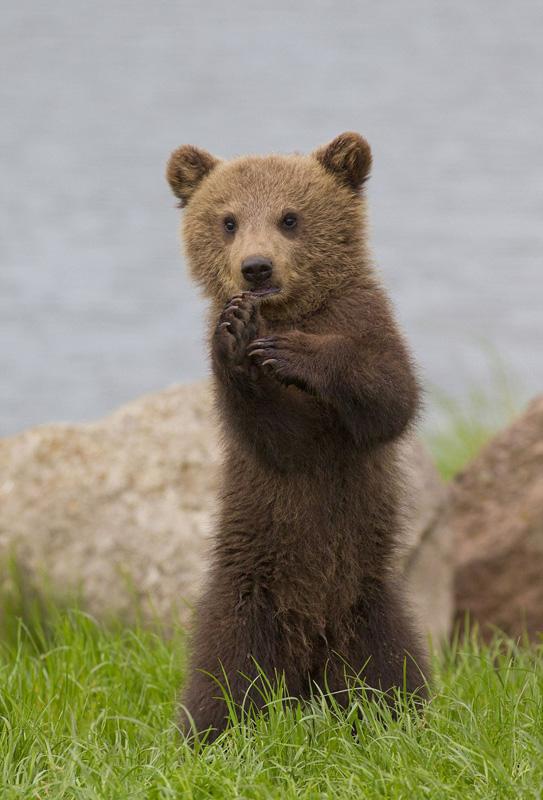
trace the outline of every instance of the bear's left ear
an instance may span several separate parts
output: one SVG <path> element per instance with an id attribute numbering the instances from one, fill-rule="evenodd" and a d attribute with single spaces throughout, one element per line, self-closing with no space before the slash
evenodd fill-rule
<path id="1" fill-rule="evenodd" d="M 167 179 L 173 192 L 180 200 L 180 207 L 186 206 L 193 194 L 204 177 L 218 164 L 219 160 L 206 151 L 190 145 L 183 145 L 172 153 L 168 162 L 166 174 Z"/>
<path id="2" fill-rule="evenodd" d="M 366 140 L 356 132 L 346 132 L 339 135 L 328 144 L 319 148 L 312 154 L 321 164 L 325 169 L 333 174 L 344 184 L 354 191 L 359 191 L 363 184 L 369 176 L 372 160 L 371 150 Z"/>

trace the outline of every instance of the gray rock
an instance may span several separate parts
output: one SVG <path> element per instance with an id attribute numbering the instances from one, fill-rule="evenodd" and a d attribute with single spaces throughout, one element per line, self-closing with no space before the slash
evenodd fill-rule
<path id="1" fill-rule="evenodd" d="M 438 527 L 437 522 L 446 501 L 447 489 L 439 475 L 433 460 L 426 447 L 418 440 L 414 438 L 406 441 L 404 451 L 404 466 L 407 479 L 405 498 L 407 513 L 407 538 L 402 549 L 400 564 L 407 581 L 408 598 L 422 628 L 435 644 L 448 637 L 451 627 L 453 611 L 453 540 L 448 529 Z"/>
<path id="2" fill-rule="evenodd" d="M 129 615 L 137 604 L 146 616 L 165 618 L 176 612 L 186 618 L 202 577 L 216 481 L 217 445 L 212 420 L 212 406 L 208 386 L 204 383 L 171 388 L 132 402 L 98 423 L 85 425 L 43 425 L 0 442 L 0 553 L 12 554 L 38 589 L 46 582 L 49 589 L 60 596 L 77 590 L 85 606 L 95 614 L 116 613 Z"/>

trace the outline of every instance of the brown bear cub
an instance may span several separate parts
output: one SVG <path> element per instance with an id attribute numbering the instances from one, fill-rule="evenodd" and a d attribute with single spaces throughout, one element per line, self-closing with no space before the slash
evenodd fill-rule
<path id="1" fill-rule="evenodd" d="M 417 412 L 419 390 L 406 345 L 397 328 L 389 302 L 374 273 L 368 249 L 363 188 L 372 159 L 368 143 L 356 133 L 345 133 L 310 155 L 246 157 L 224 162 L 193 146 L 182 146 L 171 155 L 167 175 L 172 189 L 184 208 L 183 237 L 192 275 L 211 301 L 210 350 L 217 405 L 224 439 L 222 491 L 212 563 L 197 614 L 188 682 L 183 699 L 185 728 L 214 737 L 227 725 L 227 708 L 217 681 L 228 686 L 236 704 L 263 705 L 255 664 L 269 677 L 283 676 L 289 695 L 305 698 L 316 685 L 346 699 L 350 676 L 359 675 L 368 686 L 386 691 L 398 686 L 420 693 L 426 661 L 393 568 L 395 545 L 402 533 L 401 476 L 397 446 Z"/>

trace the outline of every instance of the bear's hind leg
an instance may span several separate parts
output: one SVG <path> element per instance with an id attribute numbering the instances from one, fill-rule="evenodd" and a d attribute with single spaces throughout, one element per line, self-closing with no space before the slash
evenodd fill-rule
<path id="1" fill-rule="evenodd" d="M 349 696 L 348 687 L 362 681 L 370 692 L 375 689 L 393 703 L 397 690 L 410 696 L 418 703 L 426 697 L 427 658 L 424 649 L 411 621 L 409 613 L 402 601 L 401 594 L 376 583 L 368 594 L 352 612 L 350 634 L 344 644 L 338 644 L 336 652 L 331 652 L 321 680 L 335 696 L 340 704 L 347 705 Z M 334 650 L 332 642 L 330 650 Z"/>

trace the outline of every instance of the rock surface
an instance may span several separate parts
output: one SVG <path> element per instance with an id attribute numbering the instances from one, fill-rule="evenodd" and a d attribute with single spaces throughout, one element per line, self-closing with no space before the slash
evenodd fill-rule
<path id="1" fill-rule="evenodd" d="M 407 442 L 404 453 L 405 470 L 408 477 L 406 495 L 408 526 L 408 537 L 405 544 L 401 565 L 407 580 L 408 597 L 422 628 L 435 644 L 449 636 L 453 612 L 453 582 L 454 542 L 447 528 L 437 526 L 437 521 L 446 501 L 447 489 L 440 477 L 430 454 L 420 441 L 414 439 Z"/>
<path id="2" fill-rule="evenodd" d="M 212 406 L 208 386 L 204 383 L 171 388 L 128 404 L 95 425 L 43 425 L 0 442 L 0 553 L 11 553 L 38 589 L 45 581 L 58 596 L 77 588 L 86 607 L 93 612 L 130 614 L 137 600 L 145 614 L 166 618 L 176 611 L 187 617 L 187 603 L 193 600 L 202 576 L 215 487 L 218 452 L 212 420 Z"/>
<path id="3" fill-rule="evenodd" d="M 494 625 L 514 637 L 520 636 L 525 628 L 531 638 L 543 630 L 543 395 L 532 402 L 524 414 L 489 443 L 475 460 L 453 481 L 449 503 L 437 530 L 438 535 L 455 540 L 457 553 L 454 586 L 455 612 L 457 622 L 462 625 L 466 612 L 480 625 L 484 636 L 490 637 Z"/>
<path id="4" fill-rule="evenodd" d="M 95 614 L 121 614 L 130 617 L 135 605 L 147 616 L 167 620 L 176 614 L 187 620 L 204 572 L 215 497 L 219 452 L 208 383 L 203 382 L 186 386 L 177 386 L 132 402 L 98 423 L 81 425 L 43 425 L 0 442 L 0 555 L 13 554 L 29 579 L 38 589 L 44 586 L 61 596 L 77 589 L 85 607 Z M 410 529 L 402 562 L 415 607 L 427 630 L 437 638 L 448 633 L 451 616 L 451 559 L 446 530 L 438 540 L 433 522 L 443 501 L 444 490 L 430 456 L 418 441 L 406 442 L 405 459 L 411 478 L 406 497 L 412 501 L 409 509 Z"/>

